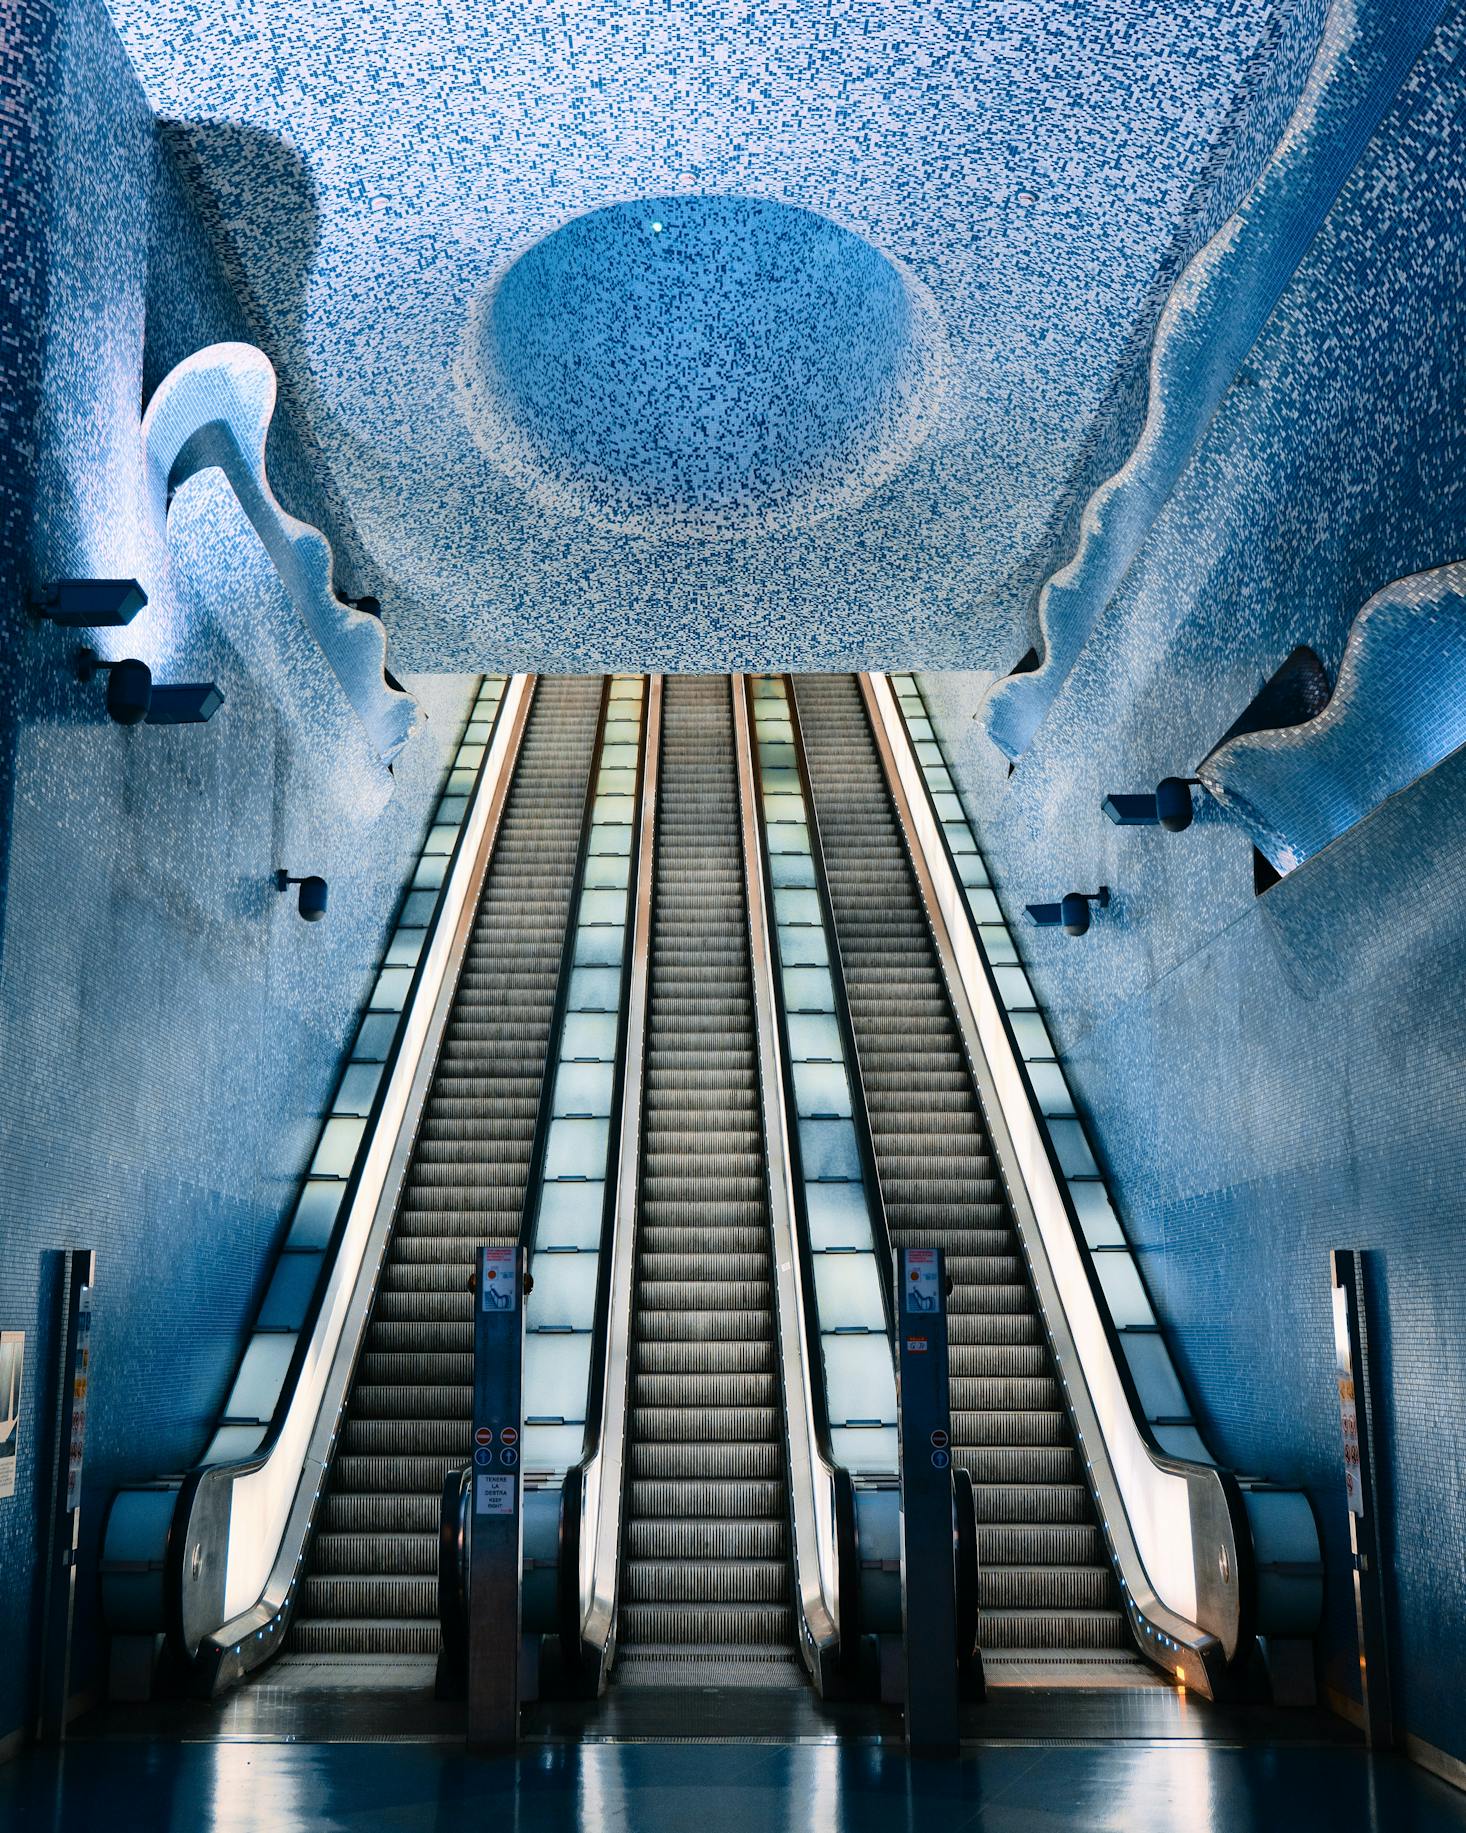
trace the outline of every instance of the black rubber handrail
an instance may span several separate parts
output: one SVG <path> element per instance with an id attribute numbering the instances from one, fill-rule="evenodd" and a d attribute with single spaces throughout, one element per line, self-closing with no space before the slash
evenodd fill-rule
<path id="1" fill-rule="evenodd" d="M 604 733 L 610 701 L 611 676 L 602 677 L 601 696 L 584 798 L 577 854 L 572 879 L 554 1001 L 550 1021 L 543 1079 L 532 1142 L 525 1201 L 520 1220 L 519 1243 L 527 1257 L 531 1254 L 542 1202 L 543 1174 L 555 1096 L 554 1054 L 562 1033 L 567 1008 L 577 932 L 576 918 L 582 893 L 593 818 Z"/>
<path id="2" fill-rule="evenodd" d="M 897 1322 L 894 1294 L 895 1264 L 859 1059 L 859 1049 L 850 1012 L 838 927 L 828 879 L 817 806 L 809 772 L 793 676 L 787 674 L 784 679 L 817 885 L 829 949 L 829 965 L 835 991 L 836 1015 L 847 1065 L 855 1129 L 882 1288 L 887 1327 L 894 1351 Z"/>
<path id="3" fill-rule="evenodd" d="M 619 1192 L 621 1134 L 627 1069 L 626 1044 L 629 1021 L 632 960 L 636 942 L 637 885 L 642 841 L 642 807 L 651 712 L 650 679 L 644 675 L 642 697 L 623 949 L 607 1153 L 582 1450 L 579 1459 L 568 1468 L 562 1485 L 557 1582 L 557 1607 L 563 1663 L 571 1680 L 582 1678 L 580 1567 L 583 1489 L 586 1468 L 600 1450 L 614 1255 L 610 1243 Z"/>
<path id="4" fill-rule="evenodd" d="M 761 761 L 751 677 L 744 677 L 760 854 L 759 863 L 771 950 L 774 958 L 774 1009 L 778 1034 L 786 1141 L 790 1157 L 792 1226 L 800 1267 L 800 1287 L 810 1298 L 801 1308 L 810 1395 L 817 1453 L 833 1476 L 836 1537 L 836 1576 L 839 1635 L 838 1663 L 845 1681 L 852 1678 L 858 1665 L 861 1633 L 858 1533 L 852 1475 L 833 1450 L 821 1337 L 815 1296 L 814 1268 L 797 1120 L 797 1103 L 790 1046 L 766 822 L 764 817 Z M 815 835 L 807 776 L 800 774 L 813 848 Z M 889 1344 L 894 1355 L 890 1324 L 893 1296 L 882 1281 Z M 885 1225 L 876 1185 L 871 1203 L 873 1232 L 876 1209 Z M 848 1070 L 854 1107 L 857 1072 L 852 1062 Z M 837 984 L 837 1006 L 843 1005 L 843 981 Z M 822 909 L 829 929 L 828 903 L 822 900 Z M 796 758 L 802 760 L 802 746 L 795 742 Z"/>

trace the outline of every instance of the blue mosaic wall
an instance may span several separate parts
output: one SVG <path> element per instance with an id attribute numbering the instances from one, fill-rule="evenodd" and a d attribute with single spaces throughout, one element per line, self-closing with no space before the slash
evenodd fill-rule
<path id="1" fill-rule="evenodd" d="M 249 12 L 186 0 L 112 0 L 124 38 L 226 261 L 353 521 L 368 586 L 401 610 L 395 631 L 407 666 L 677 667 L 1010 664 L 1027 644 L 1028 600 L 1133 409 L 1159 301 L 1184 260 L 1246 193 L 1299 96 L 1323 25 L 1323 0 L 1094 0 L 1071 6 L 935 7 L 917 0 L 862 7 L 836 0 L 740 9 L 652 4 L 567 9 L 554 0 L 464 9 L 443 0 L 361 0 L 329 17 L 308 0 L 278 0 L 263 31 Z M 645 447 L 639 415 L 651 393 L 698 414 L 707 445 L 730 448 L 757 401 L 816 414 L 829 361 L 783 366 L 783 396 L 765 389 L 771 360 L 794 320 L 843 349 L 851 412 L 843 479 L 830 445 L 815 489 L 798 489 L 807 453 L 769 437 L 762 500 L 782 517 L 646 514 L 645 492 L 597 488 L 545 455 L 563 433 L 534 365 L 510 375 L 484 329 L 545 266 L 570 259 L 583 297 L 563 304 L 582 353 L 593 462 Z M 857 342 L 794 236 L 768 258 L 770 206 L 827 218 L 823 247 L 859 236 L 872 270 L 889 267 L 924 342 L 903 415 L 886 412 L 890 371 Z M 599 387 L 596 330 L 618 312 L 628 271 L 655 287 L 674 258 L 649 221 L 737 278 L 746 337 L 707 367 L 716 288 L 645 345 L 645 387 Z M 674 497 L 682 487 L 676 438 L 654 483 Z"/>
<path id="2" fill-rule="evenodd" d="M 1081 942 L 1028 928 L 1027 958 L 1076 1079 L 1159 1308 L 1169 1323 L 1219 1456 L 1311 1486 L 1325 1530 L 1331 1571 L 1325 1656 L 1332 1685 L 1352 1686 L 1354 1646 L 1330 1343 L 1327 1249 L 1359 1245 L 1376 1252 L 1404 1718 L 1413 1733 L 1466 1758 L 1458 1701 L 1466 1678 L 1466 1229 L 1461 1206 L 1460 1118 L 1466 1098 L 1463 758 L 1459 753 L 1324 847 L 1260 899 L 1254 896 L 1250 839 L 1205 796 L 1186 834 L 1112 826 L 1099 811 L 1107 792 L 1150 790 L 1164 774 L 1189 774 L 1295 644 L 1310 643 L 1335 672 L 1357 612 L 1382 585 L 1466 554 L 1466 399 L 1459 354 L 1466 339 L 1466 18 L 1456 6 L 1426 48 L 1277 306 L 1175 493 L 1013 775 L 974 717 L 991 676 L 926 674 L 922 685 L 977 820 L 1007 909 L 1107 882 L 1114 900 Z"/>
<path id="3" fill-rule="evenodd" d="M 0 583 L 6 658 L 0 740 L 4 795 L 0 837 L 0 1326 L 27 1331 L 27 1383 L 18 1497 L 0 1503 L 1 1739 L 26 1721 L 38 1496 L 44 1496 L 55 1289 L 48 1253 L 65 1245 L 95 1246 L 99 1259 L 85 1509 L 89 1550 L 116 1482 L 190 1460 L 217 1406 L 354 1012 L 371 981 L 384 933 L 469 693 L 459 677 L 414 680 L 429 722 L 398 760 L 393 794 L 362 729 L 217 471 L 190 480 L 174 502 L 170 567 L 159 565 L 144 516 L 139 420 L 145 391 L 188 350 L 247 330 L 158 145 L 152 119 L 102 7 L 90 0 L 5 7 L 1 102 L 32 133 L 19 181 L 6 189 L 5 269 L 22 287 L 2 302 L 0 400 L 17 413 L 21 466 L 0 465 L 0 509 L 10 570 Z M 225 704 L 205 728 L 118 728 L 104 716 L 102 681 L 77 685 L 68 662 L 81 634 L 31 624 L 20 597 L 26 584 L 60 575 L 140 575 L 153 601 L 129 630 L 98 634 L 108 654 L 141 654 L 164 680 L 217 679 Z M 332 908 L 324 924 L 304 925 L 268 880 L 277 865 L 328 876 Z M 278 487 L 302 516 L 325 513 L 284 428 L 270 455 Z M 76 1685 L 95 1682 L 95 1596 L 80 1594 Z"/>

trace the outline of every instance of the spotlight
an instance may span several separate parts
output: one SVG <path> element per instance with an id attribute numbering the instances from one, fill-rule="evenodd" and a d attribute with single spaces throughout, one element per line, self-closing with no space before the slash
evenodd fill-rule
<path id="1" fill-rule="evenodd" d="M 137 580 L 67 579 L 49 583 L 30 603 L 34 616 L 68 628 L 118 627 L 128 625 L 149 600 Z"/>
<path id="2" fill-rule="evenodd" d="M 128 727 L 145 721 L 155 726 L 207 722 L 224 702 L 221 690 L 213 682 L 155 686 L 149 666 L 136 657 L 104 662 L 89 647 L 78 650 L 75 660 L 77 680 L 86 683 L 99 673 L 109 674 L 106 703 L 109 716 L 117 723 Z"/>
<path id="3" fill-rule="evenodd" d="M 299 886 L 298 908 L 301 918 L 309 923 L 321 920 L 326 914 L 328 899 L 328 885 L 325 879 L 317 875 L 292 876 L 284 868 L 276 870 L 273 880 L 278 891 L 285 893 L 292 884 Z"/>
<path id="4" fill-rule="evenodd" d="M 1031 922 L 1038 927 L 1062 927 L 1066 935 L 1079 938 L 1088 932 L 1091 920 L 1090 905 L 1094 904 L 1103 909 L 1109 907 L 1110 893 L 1108 886 L 1101 885 L 1095 893 L 1086 894 L 1074 892 L 1066 894 L 1057 902 L 1026 905 L 1026 912 Z"/>
<path id="5" fill-rule="evenodd" d="M 1101 804 L 1102 812 L 1117 825 L 1158 825 L 1170 832 L 1181 832 L 1190 826 L 1193 819 L 1191 789 L 1199 780 L 1171 776 L 1161 780 L 1153 794 L 1110 794 Z"/>

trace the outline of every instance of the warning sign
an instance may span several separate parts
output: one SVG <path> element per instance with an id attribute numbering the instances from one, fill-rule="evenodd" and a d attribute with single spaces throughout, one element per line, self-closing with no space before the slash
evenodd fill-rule
<path id="1" fill-rule="evenodd" d="M 517 1301 L 516 1259 L 517 1249 L 511 1248 L 489 1248 L 484 1250 L 484 1263 L 482 1308 L 486 1311 L 503 1311 L 513 1309 Z"/>
<path id="2" fill-rule="evenodd" d="M 475 1479 L 475 1514 L 480 1515 L 508 1515 L 513 1513 L 516 1493 L 516 1478 L 510 1475 L 493 1474 L 489 1475 L 478 1475 Z"/>
<path id="3" fill-rule="evenodd" d="M 906 1297 L 905 1309 L 914 1313 L 934 1313 L 940 1309 L 936 1249 L 905 1249 L 905 1275 L 904 1286 Z"/>

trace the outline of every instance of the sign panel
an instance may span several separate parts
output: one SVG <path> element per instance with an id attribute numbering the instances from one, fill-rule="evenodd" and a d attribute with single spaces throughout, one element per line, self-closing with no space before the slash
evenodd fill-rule
<path id="1" fill-rule="evenodd" d="M 512 1475 L 480 1474 L 475 1477 L 475 1514 L 480 1515 L 512 1515 L 515 1503 L 515 1479 Z"/>
<path id="2" fill-rule="evenodd" d="M 906 1248 L 901 1251 L 897 1281 L 902 1297 L 897 1361 L 901 1504 L 901 1566 L 906 1737 L 913 1750 L 954 1751 L 958 1741 L 958 1675 L 947 1339 L 942 1255 L 936 1248 Z"/>
<path id="3" fill-rule="evenodd" d="M 81 1485 L 88 1401 L 89 1373 L 90 1288 L 82 1285 L 77 1295 L 76 1308 L 71 1427 L 68 1450 L 65 1506 L 68 1511 L 79 1509 L 81 1500 Z"/>
<path id="4" fill-rule="evenodd" d="M 1346 1486 L 1348 1512 L 1359 1518 L 1365 1514 L 1361 1466 L 1361 1453 L 1355 1379 L 1351 1355 L 1347 1293 L 1343 1287 L 1335 1285 L 1332 1290 L 1337 1384 L 1340 1406 Z"/>
<path id="5" fill-rule="evenodd" d="M 468 1628 L 468 1742 L 475 1747 L 510 1747 L 518 1734 L 522 1548 L 522 1496 L 517 1468 L 522 1404 L 523 1340 L 521 1249 L 512 1247 L 481 1247 L 477 1267 L 478 1293 L 474 1353 L 474 1458 Z"/>
<path id="6" fill-rule="evenodd" d="M 483 1248 L 483 1261 L 482 1306 L 485 1311 L 508 1311 L 515 1307 L 517 1279 L 516 1266 L 517 1248 Z"/>
<path id="7" fill-rule="evenodd" d="M 937 1250 L 912 1248 L 904 1251 L 905 1273 L 904 1288 L 906 1296 L 905 1308 L 908 1312 L 930 1314 L 939 1311 L 941 1307 Z"/>
<path id="8" fill-rule="evenodd" d="M 13 1497 L 16 1491 L 24 1351 L 24 1331 L 0 1331 L 0 1499 Z"/>

